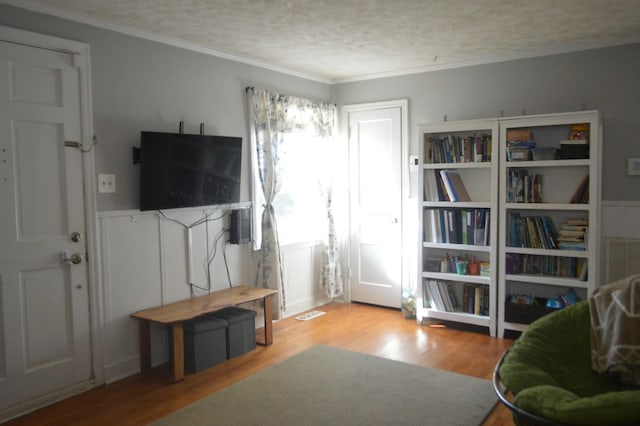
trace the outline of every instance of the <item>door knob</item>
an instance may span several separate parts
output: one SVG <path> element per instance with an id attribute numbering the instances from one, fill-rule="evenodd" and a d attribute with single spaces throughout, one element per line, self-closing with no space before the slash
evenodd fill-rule
<path id="1" fill-rule="evenodd" d="M 79 232 L 73 232 L 70 236 L 71 241 L 76 243 L 81 241 L 82 237 L 81 233 Z"/>
<path id="2" fill-rule="evenodd" d="M 62 253 L 61 251 L 61 257 L 62 263 L 67 264 L 71 263 L 74 264 L 79 264 L 83 261 L 83 257 L 80 253 L 76 253 L 72 254 L 69 258 L 67 251 L 63 251 Z"/>

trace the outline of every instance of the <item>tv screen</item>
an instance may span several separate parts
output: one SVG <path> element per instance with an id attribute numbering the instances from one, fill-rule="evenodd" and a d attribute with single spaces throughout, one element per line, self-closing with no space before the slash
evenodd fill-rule
<path id="1" fill-rule="evenodd" d="M 140 164 L 141 168 L 140 183 L 140 210 L 155 210 L 234 203 L 239 202 L 242 147 L 242 138 L 238 137 L 215 136 L 175 133 L 147 132 L 142 130 L 141 135 Z"/>

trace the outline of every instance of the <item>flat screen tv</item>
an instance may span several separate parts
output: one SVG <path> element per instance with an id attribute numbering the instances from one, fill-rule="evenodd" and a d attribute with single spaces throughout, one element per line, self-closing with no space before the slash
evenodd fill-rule
<path id="1" fill-rule="evenodd" d="M 140 163 L 141 170 L 140 179 L 140 210 L 155 210 L 235 203 L 239 202 L 242 147 L 242 138 L 238 137 L 215 136 L 177 133 L 166 133 L 141 131 Z"/>

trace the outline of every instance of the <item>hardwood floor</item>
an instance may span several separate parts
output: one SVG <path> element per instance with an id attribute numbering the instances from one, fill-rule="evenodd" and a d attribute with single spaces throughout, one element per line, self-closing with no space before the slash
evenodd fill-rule
<path id="1" fill-rule="evenodd" d="M 319 308 L 327 314 L 306 322 L 289 318 L 274 324 L 274 344 L 267 347 L 258 346 L 255 350 L 200 373 L 187 375 L 183 382 L 172 384 L 168 383 L 168 369 L 161 367 L 146 375 L 137 374 L 106 386 L 102 386 L 11 421 L 7 425 L 79 425 L 83 424 L 102 425 L 138 425 L 148 423 L 271 365 L 290 357 L 316 344 L 323 344 L 401 361 L 455 372 L 490 380 L 495 365 L 502 353 L 512 344 L 512 340 L 492 338 L 480 333 L 427 325 L 420 326 L 413 320 L 406 320 L 399 311 L 359 304 L 342 304 L 334 303 Z M 513 424 L 509 410 L 498 404 L 484 423 L 485 426 L 506 425 Z M 425 389 L 425 398 L 429 391 L 438 391 Z"/>

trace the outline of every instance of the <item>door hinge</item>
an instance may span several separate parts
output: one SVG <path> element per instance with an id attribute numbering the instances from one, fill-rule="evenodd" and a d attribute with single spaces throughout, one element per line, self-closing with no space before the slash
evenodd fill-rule
<path id="1" fill-rule="evenodd" d="M 73 141 L 65 141 L 64 143 L 65 147 L 77 148 L 81 148 L 81 143 Z"/>

